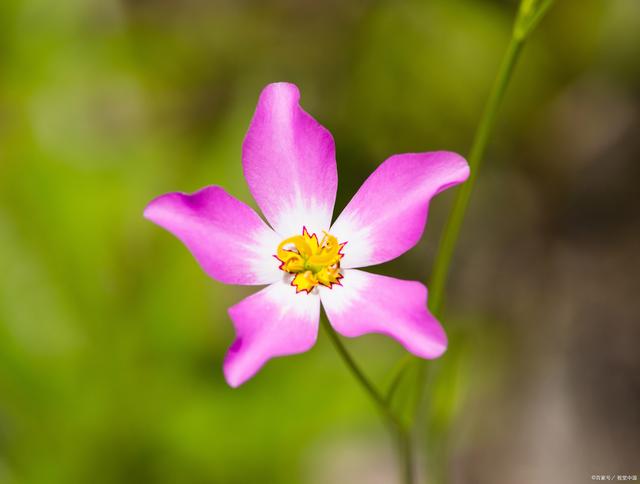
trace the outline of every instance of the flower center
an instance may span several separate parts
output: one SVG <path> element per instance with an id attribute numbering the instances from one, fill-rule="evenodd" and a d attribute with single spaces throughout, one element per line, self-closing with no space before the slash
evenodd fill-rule
<path id="1" fill-rule="evenodd" d="M 309 293 L 319 284 L 331 288 L 333 284 L 340 284 L 339 280 L 343 277 L 339 272 L 340 262 L 343 256 L 341 251 L 346 243 L 339 244 L 336 238 L 324 231 L 324 237 L 319 241 L 315 233 L 311 236 L 304 227 L 301 235 L 295 235 L 284 240 L 278 246 L 276 258 L 281 262 L 280 269 L 285 272 L 295 275 L 291 283 L 296 288 L 296 292 L 305 291 Z"/>

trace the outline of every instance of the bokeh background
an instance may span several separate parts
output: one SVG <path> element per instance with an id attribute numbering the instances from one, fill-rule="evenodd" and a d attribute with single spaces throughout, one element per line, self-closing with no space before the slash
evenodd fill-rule
<path id="1" fill-rule="evenodd" d="M 335 134 L 340 178 L 338 212 L 377 164 L 393 153 L 445 149 L 466 152 L 508 37 L 517 3 L 506 0 L 313 1 L 309 0 L 3 0 L 0 4 L 0 484 L 395 483 L 395 457 L 376 412 L 323 335 L 310 353 L 271 361 L 251 382 L 232 391 L 222 379 L 221 363 L 234 334 L 225 309 L 253 290 L 225 286 L 207 278 L 179 241 L 141 217 L 145 203 L 158 194 L 219 184 L 244 201 L 251 200 L 241 172 L 240 147 L 260 90 L 269 82 L 287 80 L 300 85 L 303 106 Z M 450 351 L 428 367 L 429 386 L 420 428 L 425 478 L 445 477 L 453 483 L 590 483 L 593 474 L 640 474 L 640 284 L 640 201 L 640 3 L 636 0 L 559 0 L 529 43 L 513 80 L 472 202 L 455 261 L 443 323 L 450 336 Z M 425 238 L 413 251 L 374 271 L 427 281 L 451 194 L 434 199 Z M 397 343 L 378 335 L 346 342 L 372 378 L 383 387 L 402 352 Z M 397 399 L 412 399 L 409 383 Z"/>

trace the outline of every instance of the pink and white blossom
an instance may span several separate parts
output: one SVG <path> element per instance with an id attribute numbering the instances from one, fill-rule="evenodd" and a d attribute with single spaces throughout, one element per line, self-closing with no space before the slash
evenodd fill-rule
<path id="1" fill-rule="evenodd" d="M 268 224 L 249 206 L 230 195 L 221 187 L 209 186 L 193 194 L 169 193 L 154 199 L 144 211 L 145 217 L 168 230 L 182 241 L 210 277 L 226 284 L 267 286 L 228 309 L 236 331 L 236 338 L 225 359 L 224 372 L 227 382 L 235 387 L 250 379 L 270 358 L 304 352 L 314 345 L 317 337 L 321 304 L 333 328 L 343 336 L 354 337 L 369 333 L 381 333 L 394 338 L 410 352 L 422 358 L 436 358 L 446 350 L 447 340 L 443 327 L 427 310 L 427 288 L 421 283 L 378 275 L 356 269 L 378 264 L 397 258 L 415 245 L 424 232 L 430 199 L 447 188 L 465 181 L 469 174 L 468 162 L 455 153 L 443 151 L 394 155 L 382 163 L 367 179 L 335 221 L 331 224 L 338 181 L 334 142 L 331 134 L 300 107 L 298 87 L 287 82 L 267 85 L 263 91 L 243 145 L 242 158 L 244 174 L 252 194 Z"/>

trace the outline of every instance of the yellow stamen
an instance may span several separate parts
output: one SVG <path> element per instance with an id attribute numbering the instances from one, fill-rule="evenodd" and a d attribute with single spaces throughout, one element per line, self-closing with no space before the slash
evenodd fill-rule
<path id="1" fill-rule="evenodd" d="M 338 284 L 343 275 L 339 272 L 340 262 L 343 256 L 340 252 L 345 244 L 339 244 L 337 238 L 324 231 L 324 236 L 319 242 L 316 234 L 311 235 L 304 229 L 301 235 L 295 235 L 284 240 L 278 245 L 276 258 L 281 261 L 280 269 L 287 273 L 294 274 L 291 284 L 296 288 L 297 292 L 305 291 L 309 294 L 319 283 L 329 288 L 334 284 Z"/>

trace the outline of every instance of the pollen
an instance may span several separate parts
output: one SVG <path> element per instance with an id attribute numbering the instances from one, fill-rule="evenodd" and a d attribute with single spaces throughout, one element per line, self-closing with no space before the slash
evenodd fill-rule
<path id="1" fill-rule="evenodd" d="M 340 252 L 346 243 L 340 244 L 334 236 L 325 232 L 323 237 L 320 241 L 316 234 L 311 235 L 304 227 L 301 235 L 295 235 L 284 240 L 278 245 L 276 258 L 281 262 L 280 269 L 285 272 L 294 275 L 290 285 L 295 287 L 297 293 L 304 291 L 310 293 L 318 284 L 331 288 L 333 284 L 340 284 L 340 280 L 343 276 L 340 272 L 340 261 L 344 255 Z"/>

